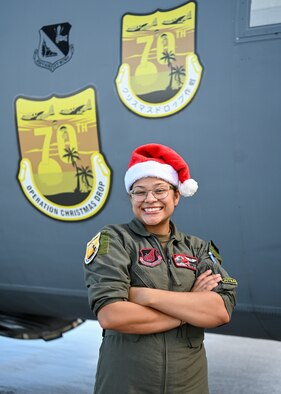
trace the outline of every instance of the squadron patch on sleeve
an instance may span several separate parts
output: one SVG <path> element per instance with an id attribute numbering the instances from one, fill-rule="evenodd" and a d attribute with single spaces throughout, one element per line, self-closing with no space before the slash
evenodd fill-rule
<path id="1" fill-rule="evenodd" d="M 239 285 L 238 284 L 236 280 L 236 279 L 229 277 L 224 277 L 223 279 L 222 277 L 222 282 L 223 284 L 227 284 L 235 286 Z"/>
<path id="2" fill-rule="evenodd" d="M 109 249 L 109 242 L 110 238 L 108 232 L 106 230 L 101 233 L 100 241 L 100 245 L 98 251 L 98 255 L 104 255 L 108 253 Z"/>
<path id="3" fill-rule="evenodd" d="M 86 263 L 84 264 L 89 264 L 94 258 L 96 256 L 99 249 L 100 243 L 100 238 L 101 234 L 100 232 L 92 238 L 87 244 L 86 252 L 84 262 Z"/>

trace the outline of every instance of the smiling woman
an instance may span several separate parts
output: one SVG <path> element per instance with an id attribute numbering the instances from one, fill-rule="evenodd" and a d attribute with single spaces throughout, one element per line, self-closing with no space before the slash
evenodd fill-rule
<path id="1" fill-rule="evenodd" d="M 212 242 L 206 242 L 197 237 L 178 231 L 171 218 L 181 196 L 192 196 L 198 189 L 197 181 L 191 179 L 188 165 L 178 153 L 166 146 L 158 144 L 149 144 L 138 147 L 133 153 L 125 177 L 125 186 L 131 201 L 134 218 L 130 223 L 119 225 L 108 225 L 92 238 L 87 247 L 84 268 L 90 306 L 104 331 L 104 335 L 97 370 L 94 394 L 128 394 L 143 393 L 208 394 L 207 362 L 204 347 L 204 328 L 210 328 L 228 323 L 236 302 L 235 289 L 237 284 L 220 265 L 221 259 L 218 251 Z M 177 370 L 177 380 L 173 372 Z"/>
<path id="2" fill-rule="evenodd" d="M 163 235 L 168 234 L 170 230 L 169 222 L 172 214 L 179 201 L 179 191 L 171 186 L 167 182 L 160 180 L 157 178 L 149 177 L 147 178 L 143 178 L 135 182 L 132 190 L 130 193 L 132 205 L 132 209 L 135 216 L 138 219 L 144 224 L 147 230 L 155 234 Z"/>

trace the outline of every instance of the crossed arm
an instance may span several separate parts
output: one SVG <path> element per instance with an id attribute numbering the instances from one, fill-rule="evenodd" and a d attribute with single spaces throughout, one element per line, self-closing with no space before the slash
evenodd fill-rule
<path id="1" fill-rule="evenodd" d="M 169 330 L 178 326 L 184 322 L 200 327 L 209 328 L 215 327 L 229 322 L 230 319 L 221 296 L 211 290 L 215 288 L 221 279 L 221 275 L 214 275 L 211 270 L 207 270 L 197 278 L 191 292 L 177 292 L 146 288 L 133 287 L 130 289 L 128 302 L 118 301 L 107 305 L 100 309 L 98 313 L 98 319 L 102 328 L 115 330 L 120 332 L 134 334 L 150 334 Z"/>

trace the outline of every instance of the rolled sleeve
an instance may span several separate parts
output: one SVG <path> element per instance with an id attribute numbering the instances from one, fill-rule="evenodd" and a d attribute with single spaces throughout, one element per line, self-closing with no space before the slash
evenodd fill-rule
<path id="1" fill-rule="evenodd" d="M 88 297 L 90 308 L 96 316 L 100 309 L 106 305 L 120 300 L 124 301 L 128 301 L 128 292 L 130 284 L 129 268 L 131 262 L 128 254 L 119 237 L 109 229 L 105 228 L 101 233 L 100 240 L 100 244 L 96 255 L 89 264 L 84 264 L 84 270 L 85 282 L 88 289 Z"/>
<path id="2" fill-rule="evenodd" d="M 198 276 L 210 268 L 214 274 L 221 274 L 222 280 L 213 290 L 221 296 L 224 302 L 227 311 L 230 317 L 231 317 L 233 311 L 236 304 L 236 289 L 238 285 L 236 280 L 229 276 L 228 272 L 222 267 L 222 259 L 217 248 L 215 246 L 212 241 L 203 245 L 200 251 L 200 255 L 198 267 L 197 272 L 197 276 Z"/>

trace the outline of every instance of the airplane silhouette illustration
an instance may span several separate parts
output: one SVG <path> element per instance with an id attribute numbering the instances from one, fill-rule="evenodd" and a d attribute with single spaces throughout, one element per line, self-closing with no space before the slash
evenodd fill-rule
<path id="1" fill-rule="evenodd" d="M 50 105 L 49 110 L 47 111 L 42 111 L 30 113 L 24 114 L 21 119 L 24 120 L 43 120 L 50 116 L 55 114 L 53 105 Z"/>
<path id="2" fill-rule="evenodd" d="M 145 23 L 143 24 L 130 27 L 128 27 L 126 31 L 129 32 L 145 31 L 150 29 L 151 27 L 156 26 L 157 26 L 157 20 L 156 18 L 150 23 Z"/>
<path id="3" fill-rule="evenodd" d="M 182 23 L 189 19 L 191 19 L 191 14 L 187 14 L 187 15 L 180 16 L 180 17 L 169 20 L 166 20 L 161 23 L 164 25 L 180 24 Z"/>
<path id="4" fill-rule="evenodd" d="M 65 115 L 73 115 L 82 114 L 86 111 L 91 109 L 91 100 L 89 99 L 86 104 L 80 105 L 76 107 L 68 109 L 64 109 L 60 111 L 60 114 Z"/>

